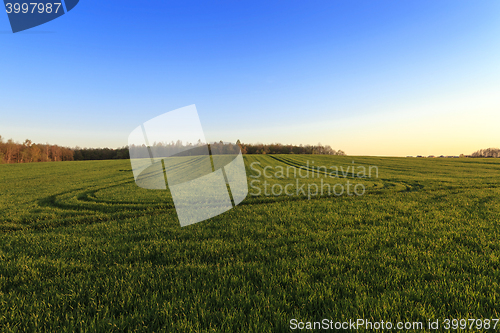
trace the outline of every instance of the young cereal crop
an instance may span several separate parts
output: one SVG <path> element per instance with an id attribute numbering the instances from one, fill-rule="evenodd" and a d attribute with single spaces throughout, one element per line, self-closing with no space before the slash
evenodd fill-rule
<path id="1" fill-rule="evenodd" d="M 245 155 L 250 194 L 239 206 L 209 220 L 181 228 L 168 190 L 146 190 L 136 186 L 128 161 L 98 161 L 0 165 L 0 332 L 93 332 L 97 331 L 116 332 L 290 332 L 292 320 L 311 322 L 327 319 L 341 322 L 363 318 L 375 321 L 427 322 L 439 319 L 499 319 L 500 275 L 500 163 L 494 159 L 429 159 L 296 155 Z"/>

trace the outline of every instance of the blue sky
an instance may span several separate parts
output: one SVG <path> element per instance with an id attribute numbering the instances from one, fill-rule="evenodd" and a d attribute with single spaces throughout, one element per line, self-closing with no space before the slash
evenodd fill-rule
<path id="1" fill-rule="evenodd" d="M 21 142 L 28 138 L 35 142 L 84 147 L 117 147 L 126 145 L 129 133 L 140 124 L 158 115 L 187 105 L 196 104 L 207 138 L 211 140 L 316 144 L 320 142 L 355 155 L 454 155 L 500 145 L 500 1 L 495 1 L 351 0 L 335 1 L 146 1 L 82 1 L 71 12 L 39 27 L 13 34 L 6 14 L 0 16 L 0 135 Z"/>

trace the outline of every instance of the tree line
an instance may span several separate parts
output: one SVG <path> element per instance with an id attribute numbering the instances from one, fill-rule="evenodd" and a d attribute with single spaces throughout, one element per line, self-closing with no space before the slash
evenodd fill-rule
<path id="1" fill-rule="evenodd" d="M 103 148 L 79 148 L 81 147 L 70 148 L 47 144 L 33 144 L 31 140 L 25 140 L 22 144 L 14 142 L 12 139 L 5 141 L 0 135 L 0 163 L 23 163 L 57 161 L 109 160 L 116 159 L 130 159 L 130 150 L 128 146 L 122 147 L 117 149 Z M 345 155 L 344 151 L 332 149 L 329 145 L 324 146 L 320 144 L 316 145 L 284 145 L 279 143 L 267 144 L 249 144 L 241 143 L 239 139 L 235 144 L 220 142 L 209 143 L 209 146 L 212 154 L 230 154 L 239 153 L 240 149 L 243 154 L 311 154 L 334 155 Z M 204 143 L 199 142 L 193 145 L 188 143 L 184 145 L 180 141 L 167 144 L 163 143 L 156 143 L 150 148 L 157 149 L 179 149 L 179 147 L 186 147 L 191 149 L 195 149 Z M 138 147 L 130 147 L 133 149 Z"/>
<path id="2" fill-rule="evenodd" d="M 22 144 L 16 143 L 11 139 L 4 142 L 4 140 L 0 135 L 0 163 L 24 163 L 37 162 L 60 161 L 70 161 L 74 160 L 74 151 L 71 149 L 55 145 L 45 144 L 33 144 L 31 140 L 25 140 Z"/>
<path id="3" fill-rule="evenodd" d="M 129 148 L 127 146 L 120 148 L 116 149 L 104 148 L 81 148 L 77 147 L 73 149 L 74 153 L 74 161 L 93 160 L 101 160 L 124 159 L 129 159 L 130 157 L 129 152 Z"/>
<path id="4" fill-rule="evenodd" d="M 289 144 L 287 145 L 283 145 L 279 143 L 267 144 L 241 144 L 238 139 L 237 143 L 240 147 L 243 154 L 310 154 L 333 155 L 339 155 L 343 156 L 347 154 L 341 150 L 334 150 L 331 146 L 327 145 L 324 146 L 319 143 L 316 145 L 293 145 Z"/>
<path id="5" fill-rule="evenodd" d="M 500 158 L 500 149 L 496 148 L 489 148 L 487 149 L 482 149 L 475 152 L 471 155 L 471 157 L 480 158 Z"/>
<path id="6" fill-rule="evenodd" d="M 241 143 L 239 139 L 236 143 L 221 142 L 213 142 L 209 144 L 210 151 L 213 155 L 224 154 L 237 154 L 241 151 L 244 154 L 310 154 L 333 155 L 346 155 L 342 150 L 334 150 L 328 145 L 324 146 L 319 143 L 318 145 L 283 145 L 279 143 L 267 144 L 249 144 Z M 169 143 L 155 142 L 151 147 L 131 145 L 132 156 L 144 156 L 148 155 L 147 149 L 150 149 L 151 153 L 156 156 L 182 156 L 206 154 L 206 145 L 200 141 L 194 144 L 178 141 Z"/>

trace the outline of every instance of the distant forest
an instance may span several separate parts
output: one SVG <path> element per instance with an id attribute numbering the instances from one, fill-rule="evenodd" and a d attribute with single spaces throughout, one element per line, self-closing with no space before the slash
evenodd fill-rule
<path id="1" fill-rule="evenodd" d="M 489 148 L 487 149 L 482 149 L 475 152 L 471 155 L 471 157 L 478 158 L 500 158 L 500 149 L 496 148 Z"/>
<path id="2" fill-rule="evenodd" d="M 116 149 L 104 148 L 70 148 L 47 144 L 33 144 L 31 140 L 25 140 L 22 144 L 17 143 L 10 139 L 6 141 L 0 135 L 0 163 L 24 163 L 54 161 L 72 161 L 95 160 L 130 159 L 128 146 Z M 333 155 L 347 155 L 341 150 L 334 150 L 328 145 L 324 146 L 320 144 L 316 145 L 285 145 L 277 143 L 275 144 L 248 144 L 242 143 L 238 140 L 235 145 L 227 144 L 222 142 L 216 143 L 211 143 L 210 147 L 213 154 L 227 153 L 228 148 L 232 152 L 237 152 L 236 145 L 239 146 L 243 154 L 310 154 Z M 164 147 L 176 147 L 180 142 L 174 143 L 164 145 Z"/>
<path id="3" fill-rule="evenodd" d="M 61 147 L 56 145 L 42 144 L 33 144 L 30 140 L 26 140 L 21 144 L 13 142 L 10 138 L 6 143 L 0 135 L 0 163 L 25 163 L 36 162 L 59 161 L 70 161 L 74 160 L 74 152 L 72 149 Z"/>
<path id="4" fill-rule="evenodd" d="M 0 135 L 0 164 L 5 163 L 23 163 L 57 161 L 109 160 L 118 159 L 130 159 L 129 146 L 116 149 L 104 148 L 70 148 L 47 144 L 35 144 L 30 140 L 26 140 L 21 144 L 10 139 L 6 141 Z M 211 143 L 210 147 L 213 154 L 230 153 L 237 152 L 236 146 L 239 146 L 243 154 L 307 154 L 338 155 L 342 156 L 347 155 L 341 150 L 334 150 L 328 145 L 324 146 L 320 144 L 316 145 L 285 145 L 277 143 L 273 144 L 248 144 L 242 143 L 238 140 L 235 145 L 228 144 L 221 141 L 218 143 Z M 476 158 L 500 158 L 500 149 L 496 148 L 480 149 L 470 155 L 461 155 L 461 157 Z M 175 148 L 183 144 L 179 142 L 173 143 L 167 144 L 155 144 L 155 147 Z M 198 145 L 188 145 L 194 148 Z"/>

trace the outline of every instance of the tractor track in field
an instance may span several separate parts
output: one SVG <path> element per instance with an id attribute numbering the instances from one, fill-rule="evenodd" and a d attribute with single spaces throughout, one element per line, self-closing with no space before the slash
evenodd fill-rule
<path id="1" fill-rule="evenodd" d="M 48 229 L 63 226 L 98 223 L 103 222 L 168 214 L 176 215 L 173 200 L 167 195 L 158 197 L 154 195 L 150 196 L 143 193 L 137 196 L 127 194 L 128 186 L 134 183 L 133 179 L 126 177 L 114 181 L 106 179 L 107 185 L 95 183 L 88 186 L 83 185 L 79 187 L 31 200 L 28 208 L 17 216 L 4 214 L 4 222 L 0 227 L 0 232 L 7 232 L 31 229 Z M 366 196 L 379 195 L 387 195 L 391 193 L 398 193 L 402 194 L 416 192 L 430 193 L 437 198 L 443 190 L 449 193 L 459 193 L 475 189 L 498 189 L 500 185 L 494 182 L 472 183 L 464 184 L 438 180 L 422 184 L 418 179 L 398 179 L 359 177 L 359 181 L 367 181 Z M 305 195 L 280 195 L 276 196 L 258 195 L 253 196 L 249 187 L 249 193 L 247 197 L 239 206 L 264 205 L 311 200 L 344 200 L 354 196 L 316 195 L 309 197 Z M 268 159 L 257 159 L 261 161 L 268 161 L 262 163 L 262 168 L 268 165 L 274 167 L 270 161 L 274 161 L 283 166 L 303 169 L 322 176 L 320 178 L 328 177 L 332 178 L 331 173 L 335 171 L 335 167 L 317 169 L 319 165 L 306 165 L 297 157 L 267 155 Z M 349 174 L 342 169 L 342 174 L 337 173 L 339 180 L 352 179 L 343 173 Z M 120 169 L 119 172 L 131 172 L 130 169 Z M 350 163 L 342 163 L 345 168 Z"/>
<path id="2" fill-rule="evenodd" d="M 173 202 L 167 202 L 161 203 L 153 201 L 120 201 L 101 199 L 96 196 L 98 192 L 131 183 L 135 181 L 128 181 L 106 186 L 102 186 L 91 189 L 87 187 L 83 187 L 61 192 L 36 200 L 36 207 L 31 214 L 26 215 L 17 221 L 9 221 L 20 225 L 20 228 L 5 228 L 0 230 L 5 231 L 10 231 L 32 229 L 41 229 L 80 224 L 89 224 L 121 219 L 135 218 L 143 216 L 153 216 L 173 212 L 174 210 Z M 45 213 L 46 216 L 40 216 L 40 213 Z"/>
<path id="3" fill-rule="evenodd" d="M 398 187 L 403 187 L 399 190 L 396 189 L 395 192 L 408 192 L 425 191 L 448 190 L 462 190 L 467 189 L 490 188 L 489 186 L 468 186 L 466 187 L 462 185 L 446 186 L 442 186 L 431 188 L 425 186 L 416 181 L 403 181 L 401 180 L 395 181 L 391 179 L 378 177 L 377 180 L 381 182 L 382 187 L 380 188 L 367 189 L 367 194 L 379 194 L 388 193 L 385 191 Z M 325 177 L 329 176 L 332 170 L 326 172 L 310 166 L 304 165 L 300 162 L 288 157 L 280 157 L 268 155 L 270 158 L 286 165 L 316 173 L 317 174 L 324 175 Z M 370 177 L 363 177 L 358 179 L 370 180 Z M 350 179 L 350 177 L 339 177 L 339 179 L 345 178 Z M 495 184 L 492 188 L 496 188 Z"/>
<path id="4" fill-rule="evenodd" d="M 376 180 L 380 181 L 383 187 L 370 189 L 369 193 L 379 194 L 385 193 L 383 190 L 389 189 L 393 187 L 402 187 L 405 189 L 397 190 L 395 191 L 400 192 L 409 192 L 422 190 L 425 187 L 422 185 L 417 183 L 403 182 L 394 181 L 387 179 L 378 177 Z M 295 161 L 290 158 L 280 157 L 269 155 L 269 157 L 277 161 L 286 165 L 305 170 L 320 175 L 324 175 L 325 177 L 329 177 L 333 170 L 328 170 L 324 171 L 313 166 L 303 165 L 300 161 Z M 358 177 L 358 179 L 363 180 L 373 180 L 368 177 Z M 339 177 L 339 179 L 351 179 L 351 177 Z M 347 170 L 345 173 L 348 174 Z"/>

